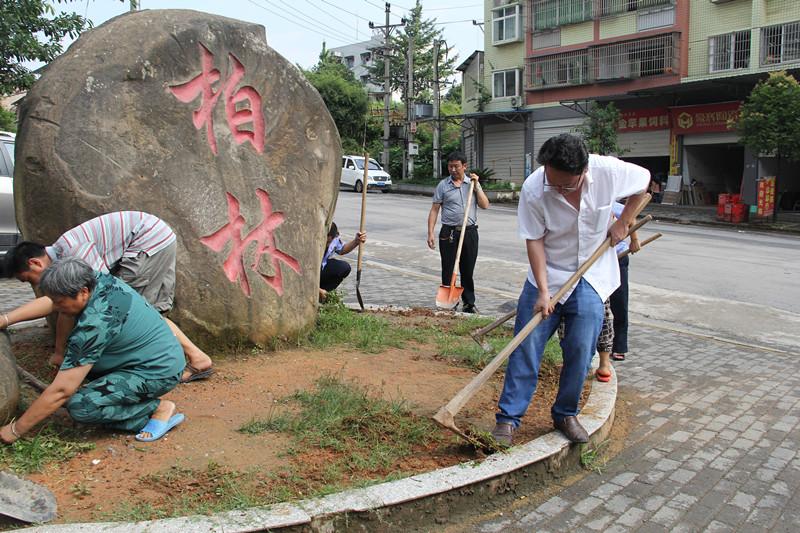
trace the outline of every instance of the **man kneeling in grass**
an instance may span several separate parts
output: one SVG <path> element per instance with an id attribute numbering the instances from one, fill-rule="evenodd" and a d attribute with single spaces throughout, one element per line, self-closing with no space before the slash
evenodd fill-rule
<path id="1" fill-rule="evenodd" d="M 43 272 L 40 283 L 41 291 L 51 299 L 55 310 L 74 317 L 75 325 L 68 339 L 64 360 L 54 380 L 41 395 L 18 420 L 0 428 L 0 439 L 9 445 L 65 404 L 70 416 L 78 422 L 137 432 L 136 439 L 142 441 L 155 441 L 184 420 L 184 415 L 177 413 L 175 403 L 159 398 L 179 384 L 185 364 L 182 348 L 166 323 L 155 309 L 124 282 L 110 275 L 96 272 L 80 258 L 65 258 L 55 262 Z"/>

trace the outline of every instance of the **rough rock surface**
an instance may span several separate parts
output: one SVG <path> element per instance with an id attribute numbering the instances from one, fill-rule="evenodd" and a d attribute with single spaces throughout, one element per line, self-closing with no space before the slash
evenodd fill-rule
<path id="1" fill-rule="evenodd" d="M 5 424 L 15 414 L 20 395 L 18 374 L 16 370 L 15 361 L 11 351 L 8 335 L 4 332 L 0 332 L 0 424 Z"/>
<path id="2" fill-rule="evenodd" d="M 228 341 L 246 338 L 261 344 L 274 336 L 290 337 L 314 323 L 321 256 L 338 189 L 341 149 L 337 130 L 321 98 L 297 68 L 267 46 L 264 27 L 209 14 L 182 10 L 146 10 L 119 16 L 84 34 L 62 56 L 50 64 L 22 104 L 15 179 L 15 203 L 25 238 L 50 243 L 66 230 L 100 213 L 128 209 L 148 211 L 168 221 L 178 236 L 176 305 L 170 316 L 190 335 Z"/>

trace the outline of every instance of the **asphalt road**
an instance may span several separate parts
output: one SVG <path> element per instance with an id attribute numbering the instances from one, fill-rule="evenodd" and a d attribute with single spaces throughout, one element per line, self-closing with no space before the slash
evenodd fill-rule
<path id="1" fill-rule="evenodd" d="M 797 236 L 702 226 L 691 226 L 653 221 L 640 232 L 643 238 L 657 231 L 665 235 L 631 260 L 632 312 L 641 319 L 669 325 L 678 324 L 735 339 L 755 339 L 777 347 L 793 349 L 800 348 L 800 241 Z M 365 257 L 375 263 L 426 274 L 439 275 L 439 253 L 426 247 L 426 222 L 430 204 L 429 197 L 394 194 L 369 193 L 367 197 L 367 222 L 368 244 Z M 479 212 L 480 252 L 475 277 L 477 285 L 514 295 L 518 293 L 527 271 L 527 260 L 523 245 L 517 236 L 516 206 L 500 204 Z M 350 237 L 358 229 L 361 195 L 342 190 L 339 195 L 335 219 L 344 238 Z"/>

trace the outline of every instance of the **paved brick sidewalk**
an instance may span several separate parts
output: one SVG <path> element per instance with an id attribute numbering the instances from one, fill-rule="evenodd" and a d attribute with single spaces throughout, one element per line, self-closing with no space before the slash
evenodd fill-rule
<path id="1" fill-rule="evenodd" d="M 524 507 L 473 528 L 480 532 L 613 531 L 800 531 L 800 457 L 797 452 L 800 441 L 800 358 L 756 351 L 676 333 L 633 328 L 631 342 L 635 351 L 627 361 L 617 364 L 621 391 L 642 400 L 631 406 L 633 418 L 626 448 L 609 462 L 600 475 L 593 473 L 536 507 Z"/>

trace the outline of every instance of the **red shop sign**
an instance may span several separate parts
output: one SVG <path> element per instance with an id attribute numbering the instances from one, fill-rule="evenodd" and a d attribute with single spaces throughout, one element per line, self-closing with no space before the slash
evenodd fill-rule
<path id="1" fill-rule="evenodd" d="M 675 134 L 722 132 L 730 131 L 729 126 L 729 121 L 736 121 L 739 117 L 741 101 L 716 104 L 677 107 L 669 108 L 671 119 L 672 129 Z"/>
<path id="2" fill-rule="evenodd" d="M 647 131 L 652 130 L 667 129 L 670 127 L 669 120 L 669 110 L 666 108 L 646 108 L 648 109 L 620 110 L 621 117 L 617 128 L 619 132 Z"/>

